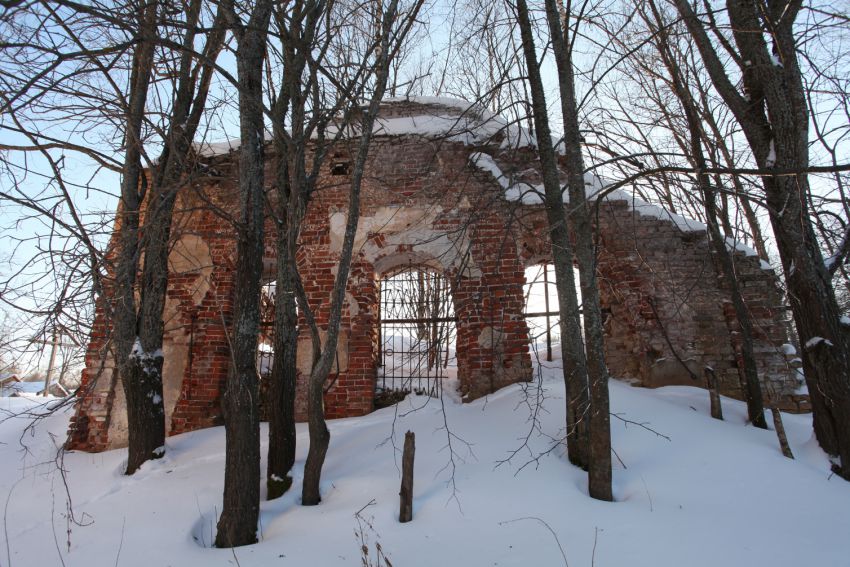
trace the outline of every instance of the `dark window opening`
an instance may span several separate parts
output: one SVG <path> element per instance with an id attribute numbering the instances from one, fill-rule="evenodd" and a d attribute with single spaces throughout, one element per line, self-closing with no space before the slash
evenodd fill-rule
<path id="1" fill-rule="evenodd" d="M 348 175 L 350 171 L 350 162 L 346 161 L 339 161 L 334 163 L 331 167 L 331 175 L 336 176 L 341 176 Z"/>

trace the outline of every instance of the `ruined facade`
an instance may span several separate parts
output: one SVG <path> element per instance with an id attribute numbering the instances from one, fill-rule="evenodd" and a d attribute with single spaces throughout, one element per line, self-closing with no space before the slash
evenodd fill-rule
<path id="1" fill-rule="evenodd" d="M 524 314 L 525 267 L 552 262 L 545 215 L 536 192 L 535 151 L 527 133 L 458 101 L 422 99 L 385 103 L 371 148 L 363 186 L 362 207 L 335 368 L 327 388 L 325 405 L 328 418 L 364 415 L 373 410 L 378 369 L 379 298 L 381 278 L 409 266 L 423 266 L 447 276 L 456 319 L 457 380 L 464 399 L 471 400 L 532 377 L 528 327 Z M 611 375 L 644 385 L 693 384 L 706 365 L 714 368 L 724 394 L 740 397 L 740 364 L 736 317 L 713 259 L 705 230 L 697 224 L 668 214 L 621 191 L 597 199 L 601 304 L 606 316 L 606 356 Z M 237 209 L 236 153 L 218 150 L 205 157 L 215 176 L 181 190 L 177 205 L 166 314 L 164 394 L 168 432 L 172 434 L 221 424 L 221 396 L 229 364 L 228 329 L 231 322 L 236 241 L 226 213 Z M 352 158 L 346 143 L 339 143 L 330 153 L 300 234 L 299 267 L 310 303 L 320 326 L 327 324 L 329 296 L 342 243 L 348 200 L 348 165 Z M 103 302 L 98 308 L 71 433 L 71 447 L 97 451 L 126 444 L 126 411 L 108 348 L 109 324 Z M 735 249 L 735 264 L 755 327 L 755 349 L 768 395 L 793 404 L 792 390 L 797 386 L 781 348 L 788 341 L 775 274 L 750 251 Z M 299 339 L 298 413 L 304 418 L 304 381 L 308 377 L 311 345 L 305 329 Z M 270 279 L 275 272 L 274 223 L 266 224 L 266 269 Z M 599 192 L 598 180 L 588 179 L 589 193 Z"/>

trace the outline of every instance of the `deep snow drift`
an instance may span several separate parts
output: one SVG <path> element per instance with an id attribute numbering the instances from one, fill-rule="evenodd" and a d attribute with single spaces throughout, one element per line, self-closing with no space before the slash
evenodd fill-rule
<path id="1" fill-rule="evenodd" d="M 66 454 L 64 461 L 75 523 L 68 521 L 68 495 L 54 459 L 67 427 L 68 413 L 52 416 L 27 432 L 25 418 L 7 418 L 0 425 L 0 505 L 5 506 L 4 529 L 0 537 L 0 566 L 184 566 L 361 565 L 360 536 L 367 537 L 373 561 L 376 540 L 395 566 L 565 565 L 576 566 L 735 566 L 850 565 L 850 484 L 830 474 L 828 461 L 812 438 L 810 416 L 784 416 L 795 461 L 782 457 L 774 433 L 746 426 L 744 404 L 724 399 L 725 423 L 709 418 L 707 393 L 696 388 L 674 387 L 651 391 L 611 382 L 612 413 L 652 429 L 612 418 L 616 503 L 595 502 L 586 495 L 586 475 L 568 463 L 558 442 L 564 420 L 563 387 L 553 369 L 543 369 L 541 381 L 509 388 L 465 406 L 447 394 L 444 401 L 418 396 L 365 417 L 330 421 L 332 439 L 322 481 L 323 503 L 310 509 L 297 504 L 307 443 L 306 428 L 299 424 L 299 447 L 294 488 L 281 499 L 261 504 L 260 544 L 231 550 L 210 549 L 223 484 L 224 432 L 221 427 L 169 438 L 164 459 L 144 466 L 134 477 L 122 476 L 125 451 Z M 397 523 L 400 453 L 405 430 L 416 432 L 414 522 Z M 25 409 L 37 410 L 40 400 L 0 398 L 0 419 Z"/>

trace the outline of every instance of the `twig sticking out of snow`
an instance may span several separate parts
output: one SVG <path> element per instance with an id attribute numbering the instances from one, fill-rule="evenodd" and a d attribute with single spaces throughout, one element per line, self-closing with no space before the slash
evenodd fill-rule
<path id="1" fill-rule="evenodd" d="M 561 553 L 565 566 L 569 567 L 567 557 L 556 533 L 548 523 L 538 517 L 532 516 L 528 516 L 506 521 L 499 522 L 499 526 L 518 522 L 526 520 L 533 520 L 542 524 L 552 535 Z"/>
<path id="2" fill-rule="evenodd" d="M 634 425 L 644 429 L 668 441 L 673 441 L 670 437 L 661 433 L 654 429 L 648 426 L 648 422 L 638 422 L 624 418 L 621 414 L 615 413 L 611 413 L 610 415 L 615 418 L 618 419 L 626 424 L 626 426 L 630 425 Z"/>

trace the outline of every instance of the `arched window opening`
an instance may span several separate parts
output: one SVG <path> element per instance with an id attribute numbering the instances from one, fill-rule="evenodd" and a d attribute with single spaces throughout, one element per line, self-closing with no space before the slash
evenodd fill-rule
<path id="1" fill-rule="evenodd" d="M 389 405 L 411 392 L 436 396 L 440 393 L 444 379 L 456 377 L 455 343 L 456 331 L 456 319 L 448 280 L 440 274 L 424 266 L 412 266 L 383 278 L 380 282 L 380 309 L 379 364 L 376 391 L 376 405 Z"/>

